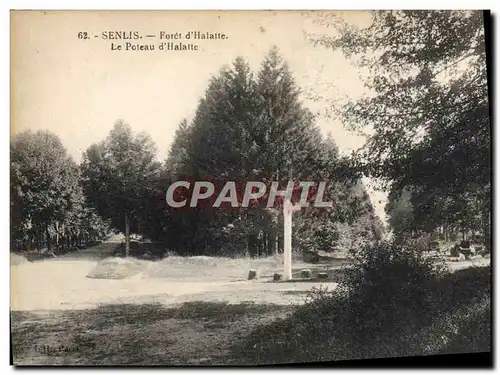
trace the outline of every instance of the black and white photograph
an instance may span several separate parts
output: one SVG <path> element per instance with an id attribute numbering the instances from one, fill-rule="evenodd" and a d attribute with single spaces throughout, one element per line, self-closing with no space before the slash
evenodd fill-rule
<path id="1" fill-rule="evenodd" d="M 474 10 L 10 10 L 10 322 L 11 366 L 30 366 L 309 366 L 418 365 L 492 366 L 492 162 L 492 36 L 490 11 Z"/>

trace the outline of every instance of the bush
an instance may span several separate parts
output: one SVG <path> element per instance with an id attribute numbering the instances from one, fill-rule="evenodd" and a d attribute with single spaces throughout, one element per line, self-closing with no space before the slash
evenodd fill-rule
<path id="1" fill-rule="evenodd" d="M 381 242 L 374 246 L 366 246 L 353 254 L 352 264 L 345 271 L 344 277 L 340 284 L 339 292 L 348 297 L 354 314 L 353 318 L 363 324 L 351 323 L 363 333 L 364 339 L 381 339 L 381 334 L 390 340 L 394 334 L 399 335 L 403 331 L 419 325 L 425 324 L 430 311 L 434 310 L 434 291 L 439 279 L 444 273 L 445 269 L 444 264 L 438 264 L 433 260 L 422 256 L 422 243 L 418 241 L 399 243 Z"/>
<path id="2" fill-rule="evenodd" d="M 483 267 L 473 267 L 459 270 L 455 272 L 447 274 L 443 277 L 439 279 L 434 289 L 435 294 L 434 299 L 439 301 L 439 305 L 446 310 L 450 310 L 458 308 L 481 298 L 485 295 L 491 295 L 491 270 L 489 266 Z"/>
<path id="3" fill-rule="evenodd" d="M 414 334 L 404 338 L 404 342 L 407 355 L 421 355 L 444 354 L 479 352 L 490 351 L 491 347 L 490 343 L 491 339 L 491 303 L 489 295 L 483 295 L 481 298 L 472 300 L 471 302 L 462 306 L 458 306 L 439 316 L 433 324 L 423 328 Z"/>
<path id="4" fill-rule="evenodd" d="M 353 255 L 352 263 L 344 270 L 345 276 L 336 290 L 313 289 L 304 305 L 299 307 L 288 318 L 260 328 L 249 336 L 244 347 L 238 352 L 254 364 L 388 357 L 446 353 L 470 350 L 489 350 L 489 305 L 491 288 L 489 267 L 471 268 L 451 273 L 443 265 L 421 255 L 421 244 L 417 241 L 406 241 L 399 244 L 384 242 L 362 248 Z"/>

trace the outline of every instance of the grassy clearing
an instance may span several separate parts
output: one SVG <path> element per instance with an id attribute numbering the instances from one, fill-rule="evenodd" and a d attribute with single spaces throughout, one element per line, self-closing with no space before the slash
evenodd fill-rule
<path id="1" fill-rule="evenodd" d="M 218 281 L 239 281 L 246 280 L 250 269 L 256 270 L 259 278 L 272 278 L 274 273 L 283 271 L 282 261 L 281 257 L 253 258 L 233 258 L 198 256 L 189 257 L 169 256 L 161 260 L 153 261 L 138 259 L 131 257 L 127 258 L 113 257 L 106 258 L 98 262 L 87 277 L 101 279 L 123 279 L 140 274 L 148 278 L 156 278 L 177 280 Z M 313 265 L 298 261 L 294 261 L 293 278 L 300 279 L 300 274 L 303 269 L 311 269 L 314 278 L 318 272 L 327 271 L 330 275 L 330 280 L 337 280 L 338 269 L 347 261 L 339 259 L 326 265 L 322 264 Z M 328 271 L 324 268 L 328 266 Z"/>
<path id="2" fill-rule="evenodd" d="M 175 308 L 166 308 L 159 305 L 108 305 L 93 309 L 77 311 L 50 311 L 33 313 L 19 312 L 12 312 L 12 334 L 15 365 L 169 365 L 228 364 L 231 348 L 257 326 L 284 316 L 292 307 L 246 304 L 231 305 L 220 303 L 193 302 L 184 304 Z"/>
<path id="3" fill-rule="evenodd" d="M 257 269 L 261 278 L 270 277 L 281 268 L 274 257 L 259 259 L 239 258 L 181 257 L 171 256 L 157 262 L 133 259 L 107 258 L 100 264 L 134 264 L 130 269 L 126 265 L 125 280 L 99 280 L 86 277 L 98 263 L 84 259 L 61 262 L 30 262 L 11 267 L 17 291 L 17 310 L 37 310 L 32 312 L 12 311 L 12 326 L 14 359 L 16 364 L 115 365 L 203 365 L 225 364 L 230 365 L 267 364 L 476 351 L 489 350 L 490 310 L 490 267 L 475 267 L 450 273 L 438 279 L 425 276 L 425 269 L 417 267 L 409 279 L 410 264 L 402 268 L 394 267 L 394 262 L 369 264 L 374 278 L 361 278 L 368 288 L 361 303 L 321 289 L 311 294 L 307 291 L 316 284 L 308 283 L 274 283 L 267 280 L 245 281 L 250 268 Z M 307 268 L 314 274 L 325 270 L 325 266 L 295 262 L 293 276 L 299 278 L 302 269 Z M 339 261 L 327 270 L 330 280 L 343 279 Z M 128 271 L 147 275 L 144 279 L 126 276 Z M 156 305 L 152 302 L 183 303 L 175 306 Z M 297 308 L 288 303 L 305 300 L 306 304 Z M 106 274 L 116 269 L 105 266 L 100 269 Z M 413 284 L 409 290 L 404 288 L 409 280 Z M 64 303 L 69 310 L 61 310 Z M 275 303 L 289 304 L 281 307 Z"/>
<path id="4" fill-rule="evenodd" d="M 87 276 L 88 278 L 101 279 L 124 279 L 141 273 L 148 268 L 149 264 L 148 262 L 132 258 L 118 258 L 114 257 L 112 258 L 106 258 L 98 262 L 96 266 L 91 270 Z"/>
<path id="5" fill-rule="evenodd" d="M 443 277 L 436 288 L 433 308 L 403 314 L 398 322 L 390 321 L 392 325 L 406 329 L 390 330 L 387 325 L 373 326 L 362 317 L 353 316 L 353 305 L 324 289 L 308 295 L 308 303 L 300 307 L 245 303 L 235 304 L 204 302 L 188 302 L 172 308 L 150 304 L 136 304 L 104 305 L 94 309 L 27 312 L 12 312 L 12 335 L 15 364 L 20 365 L 255 365 L 332 360 L 490 351 L 490 274 L 488 268 L 463 270 Z M 304 291 L 288 291 L 306 298 Z"/>

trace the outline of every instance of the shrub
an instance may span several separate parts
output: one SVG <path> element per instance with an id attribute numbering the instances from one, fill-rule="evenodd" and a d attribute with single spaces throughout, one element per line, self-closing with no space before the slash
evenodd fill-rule
<path id="1" fill-rule="evenodd" d="M 367 246 L 353 254 L 352 264 L 345 271 L 345 275 L 340 284 L 339 292 L 348 296 L 356 320 L 360 320 L 364 323 L 354 325 L 364 332 L 365 337 L 371 333 L 379 335 L 381 331 L 386 336 L 400 333 L 411 326 L 425 324 L 425 320 L 433 306 L 433 292 L 438 280 L 444 273 L 444 264 L 438 264 L 433 260 L 422 256 L 422 243 L 418 241 L 408 241 L 403 243 L 380 242 L 374 246 Z"/>
<path id="2" fill-rule="evenodd" d="M 248 362 L 260 364 L 421 355 L 490 350 L 490 310 L 491 272 L 489 267 L 475 267 L 449 273 L 443 265 L 421 255 L 422 243 L 418 241 L 409 240 L 398 243 L 381 242 L 373 246 L 367 246 L 354 253 L 351 264 L 344 268 L 345 276 L 335 291 L 322 288 L 312 290 L 305 302 L 286 318 L 261 327 L 250 334 L 243 346 L 236 349 Z"/>
<path id="3" fill-rule="evenodd" d="M 491 270 L 489 266 L 484 267 L 473 267 L 460 270 L 450 273 L 439 279 L 434 289 L 436 294 L 435 299 L 439 301 L 439 305 L 447 310 L 455 309 L 479 299 L 491 294 Z"/>
<path id="4" fill-rule="evenodd" d="M 489 351 L 491 348 L 490 342 L 491 338 L 491 321 L 490 317 L 491 311 L 491 302 L 488 295 L 483 295 L 482 297 L 471 301 L 467 304 L 450 309 L 438 317 L 432 325 L 423 328 L 414 334 L 404 338 L 405 355 L 422 355 L 464 353 L 472 352 Z"/>

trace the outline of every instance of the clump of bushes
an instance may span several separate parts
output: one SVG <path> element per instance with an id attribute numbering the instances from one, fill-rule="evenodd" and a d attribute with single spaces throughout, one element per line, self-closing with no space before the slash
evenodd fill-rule
<path id="1" fill-rule="evenodd" d="M 433 260 L 422 256 L 422 243 L 417 241 L 400 244 L 381 242 L 375 246 L 366 246 L 354 254 L 351 267 L 347 268 L 340 286 L 339 293 L 344 295 L 349 301 L 349 310 L 355 313 L 355 319 L 352 323 L 358 337 L 364 342 L 368 340 L 375 340 L 379 341 L 385 338 L 391 340 L 394 334 L 399 335 L 403 332 L 428 323 L 428 318 L 435 309 L 434 292 L 439 279 L 445 274 L 446 270 L 444 263 L 439 264 Z"/>
<path id="2" fill-rule="evenodd" d="M 352 261 L 345 270 L 345 276 L 336 290 L 317 289 L 312 291 L 306 303 L 284 320 L 260 328 L 249 336 L 240 355 L 245 355 L 248 363 L 277 363 L 420 355 L 465 350 L 489 351 L 490 267 L 465 269 L 451 274 L 443 264 L 422 256 L 421 242 L 406 241 L 397 243 L 381 242 L 373 246 L 367 246 L 352 254 Z M 468 344 L 458 332 L 462 332 L 465 337 L 474 338 L 473 344 Z"/>

